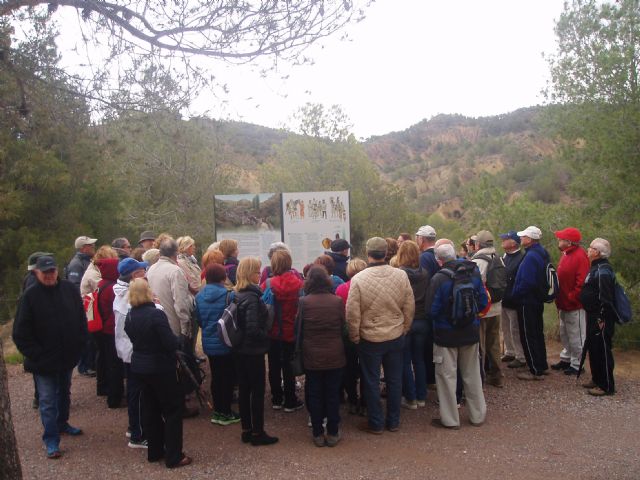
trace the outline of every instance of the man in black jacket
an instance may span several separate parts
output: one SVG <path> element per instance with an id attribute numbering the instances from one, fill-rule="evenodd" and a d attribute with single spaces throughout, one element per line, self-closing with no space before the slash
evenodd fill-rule
<path id="1" fill-rule="evenodd" d="M 349 257 L 349 252 L 351 245 L 344 239 L 339 238 L 331 242 L 330 251 L 325 253 L 334 260 L 335 264 L 333 273 L 344 281 L 350 280 L 346 273 L 346 268 Z"/>
<path id="2" fill-rule="evenodd" d="M 526 366 L 525 358 L 520 336 L 517 311 L 518 305 L 512 296 L 512 291 L 518 268 L 524 256 L 524 252 L 520 248 L 521 241 L 514 229 L 508 232 L 500 235 L 502 242 L 502 247 L 505 253 L 502 257 L 506 269 L 507 277 L 507 286 L 502 301 L 502 308 L 501 325 L 504 341 L 504 354 L 502 357 L 502 362 L 510 362 L 506 365 L 510 368 L 520 368 Z"/>
<path id="3" fill-rule="evenodd" d="M 50 256 L 42 256 L 37 261 L 35 270 L 38 283 L 27 290 L 20 300 L 13 328 L 13 339 L 18 349 L 25 357 L 25 368 L 34 374 L 40 399 L 39 409 L 44 429 L 43 439 L 48 458 L 59 458 L 61 454 L 59 447 L 61 433 L 77 436 L 83 431 L 68 424 L 69 413 L 71 378 L 72 371 L 78 360 L 87 335 L 86 319 L 81 299 L 72 283 L 68 281 L 58 279 L 58 270 L 54 258 Z"/>
<path id="4" fill-rule="evenodd" d="M 588 352 L 592 380 L 583 385 L 591 395 L 598 396 L 611 395 L 615 393 L 615 384 L 613 375 L 614 363 L 612 352 L 612 342 L 615 326 L 615 313 L 613 309 L 615 277 L 612 267 L 608 260 L 611 253 L 611 248 L 608 240 L 597 238 L 591 242 L 587 252 L 591 267 L 580 294 L 580 300 L 587 314 L 587 336 L 584 349 Z"/>

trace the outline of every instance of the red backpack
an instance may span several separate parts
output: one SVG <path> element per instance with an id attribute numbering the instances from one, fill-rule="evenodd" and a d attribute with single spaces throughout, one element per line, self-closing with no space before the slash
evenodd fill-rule
<path id="1" fill-rule="evenodd" d="M 89 333 L 93 333 L 101 331 L 103 328 L 103 320 L 99 310 L 98 297 L 104 288 L 113 285 L 113 283 L 109 283 L 100 288 L 96 289 L 90 293 L 83 295 L 83 305 L 87 320 L 87 326 Z"/>

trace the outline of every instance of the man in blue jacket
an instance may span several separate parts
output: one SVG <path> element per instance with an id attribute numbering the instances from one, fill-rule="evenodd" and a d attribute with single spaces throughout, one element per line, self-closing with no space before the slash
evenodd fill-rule
<path id="1" fill-rule="evenodd" d="M 521 372 L 516 377 L 521 380 L 542 380 L 544 375 L 548 373 L 548 367 L 544 334 L 544 324 L 543 320 L 544 302 L 541 297 L 543 289 L 542 284 L 545 274 L 545 266 L 549 259 L 549 254 L 539 242 L 542 236 L 541 230 L 534 226 L 529 226 L 525 230 L 517 232 L 525 249 L 525 255 L 521 262 L 516 275 L 512 292 L 512 299 L 518 306 L 518 320 L 522 345 L 529 372 Z"/>
<path id="2" fill-rule="evenodd" d="M 472 322 L 465 325 L 453 326 L 451 319 L 451 306 L 454 281 L 447 275 L 448 271 L 454 272 L 459 263 L 467 264 L 473 273 L 471 279 L 475 292 L 477 311 L 481 311 L 487 306 L 488 298 L 477 267 L 472 262 L 456 260 L 456 253 L 452 243 L 444 243 L 435 248 L 435 254 L 438 264 L 443 268 L 432 277 L 427 296 L 426 303 L 430 307 L 429 311 L 434 331 L 434 349 L 433 353 L 440 414 L 440 418 L 433 420 L 432 425 L 452 429 L 458 429 L 460 425 L 456 396 L 457 372 L 458 368 L 463 382 L 471 425 L 479 426 L 484 422 L 486 414 L 486 405 L 482 389 L 479 359 L 479 320 L 477 316 Z"/>

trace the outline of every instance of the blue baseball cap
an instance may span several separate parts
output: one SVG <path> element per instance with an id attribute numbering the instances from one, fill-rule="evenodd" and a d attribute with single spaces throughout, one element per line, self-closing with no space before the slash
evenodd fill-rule
<path id="1" fill-rule="evenodd" d="M 515 230 L 511 230 L 506 233 L 500 234 L 499 237 L 504 240 L 505 239 L 511 239 L 513 240 L 518 244 L 522 243 L 520 238 Z"/>
<path id="2" fill-rule="evenodd" d="M 149 266 L 147 262 L 139 262 L 135 259 L 131 257 L 127 257 L 119 262 L 117 267 L 119 275 L 125 276 L 129 275 L 135 271 L 141 269 L 145 269 Z"/>

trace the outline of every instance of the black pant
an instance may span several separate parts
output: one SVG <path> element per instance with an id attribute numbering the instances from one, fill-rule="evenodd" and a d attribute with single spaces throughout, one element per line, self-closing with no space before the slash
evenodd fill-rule
<path id="1" fill-rule="evenodd" d="M 284 407 L 291 407 L 295 406 L 297 399 L 295 393 L 295 378 L 291 366 L 291 361 L 295 348 L 295 343 L 275 340 L 271 340 L 270 349 L 268 353 L 269 375 L 269 380 L 273 404 L 278 405 L 282 404 L 284 398 Z M 282 385 L 284 383 L 284 393 Z"/>
<path id="2" fill-rule="evenodd" d="M 597 319 L 588 318 L 586 346 L 589 356 L 589 363 L 593 382 L 600 388 L 606 392 L 611 394 L 615 393 L 615 385 L 613 373 L 614 367 L 614 361 L 612 351 L 612 340 L 615 328 L 613 322 L 606 322 L 604 329 L 600 330 L 597 324 Z"/>
<path id="3" fill-rule="evenodd" d="M 264 354 L 258 355 L 251 355 L 237 354 L 236 359 L 237 378 L 239 385 L 239 406 L 242 428 L 243 431 L 250 431 L 254 434 L 261 434 L 264 430 L 264 405 L 265 383 L 265 373 Z"/>
<path id="4" fill-rule="evenodd" d="M 131 440 L 136 441 L 144 440 L 145 436 L 142 426 L 142 413 L 141 394 L 143 386 L 142 386 L 138 377 L 131 372 L 129 363 L 124 364 L 126 381 L 127 401 L 129 430 L 131 433 Z"/>
<path id="5" fill-rule="evenodd" d="M 348 397 L 348 402 L 352 405 L 357 405 L 364 406 L 365 404 L 362 386 L 361 382 L 358 390 L 358 381 L 361 376 L 359 360 L 357 349 L 354 344 L 350 344 L 345 347 L 345 349 L 347 364 L 344 370 L 343 381 L 343 385 Z"/>
<path id="6" fill-rule="evenodd" d="M 231 414 L 231 405 L 233 393 L 234 381 L 235 376 L 234 371 L 235 367 L 233 355 L 228 354 L 224 355 L 208 356 L 211 373 L 211 391 L 213 402 L 215 412 L 226 414 Z"/>
<path id="7" fill-rule="evenodd" d="M 340 402 L 339 397 L 342 374 L 343 368 L 326 370 L 306 371 L 306 385 L 308 382 L 307 397 L 307 401 L 312 423 L 313 436 L 316 437 L 324 434 L 323 419 L 327 417 L 327 433 L 334 436 L 338 434 L 340 418 L 339 412 Z"/>
<path id="8" fill-rule="evenodd" d="M 142 413 L 143 427 L 148 443 L 148 458 L 150 462 L 157 461 L 164 457 L 166 466 L 171 467 L 176 465 L 182 460 L 183 434 L 183 422 L 182 418 L 183 404 L 183 395 L 182 390 L 177 380 L 175 372 L 169 372 L 160 374 L 136 374 L 143 386 L 142 395 Z"/>
<path id="9" fill-rule="evenodd" d="M 531 373 L 537 376 L 542 375 L 544 371 L 548 369 L 546 349 L 544 334 L 544 323 L 543 319 L 544 303 L 538 303 L 536 304 L 527 304 L 521 305 L 518 309 L 518 320 L 520 332 L 520 338 L 523 348 L 526 361 Z"/>
<path id="10" fill-rule="evenodd" d="M 109 408 L 117 408 L 120 406 L 124 392 L 124 368 L 122 360 L 117 356 L 117 352 L 115 346 L 115 336 L 101 333 L 94 335 L 98 349 L 97 364 L 97 385 L 98 395 L 103 394 L 107 394 L 107 404 Z"/>
<path id="11" fill-rule="evenodd" d="M 426 335 L 424 349 L 425 371 L 427 384 L 436 384 L 435 375 L 435 366 L 433 360 L 433 348 L 434 340 L 433 329 L 429 326 Z M 431 323 L 427 322 L 429 324 Z"/>

